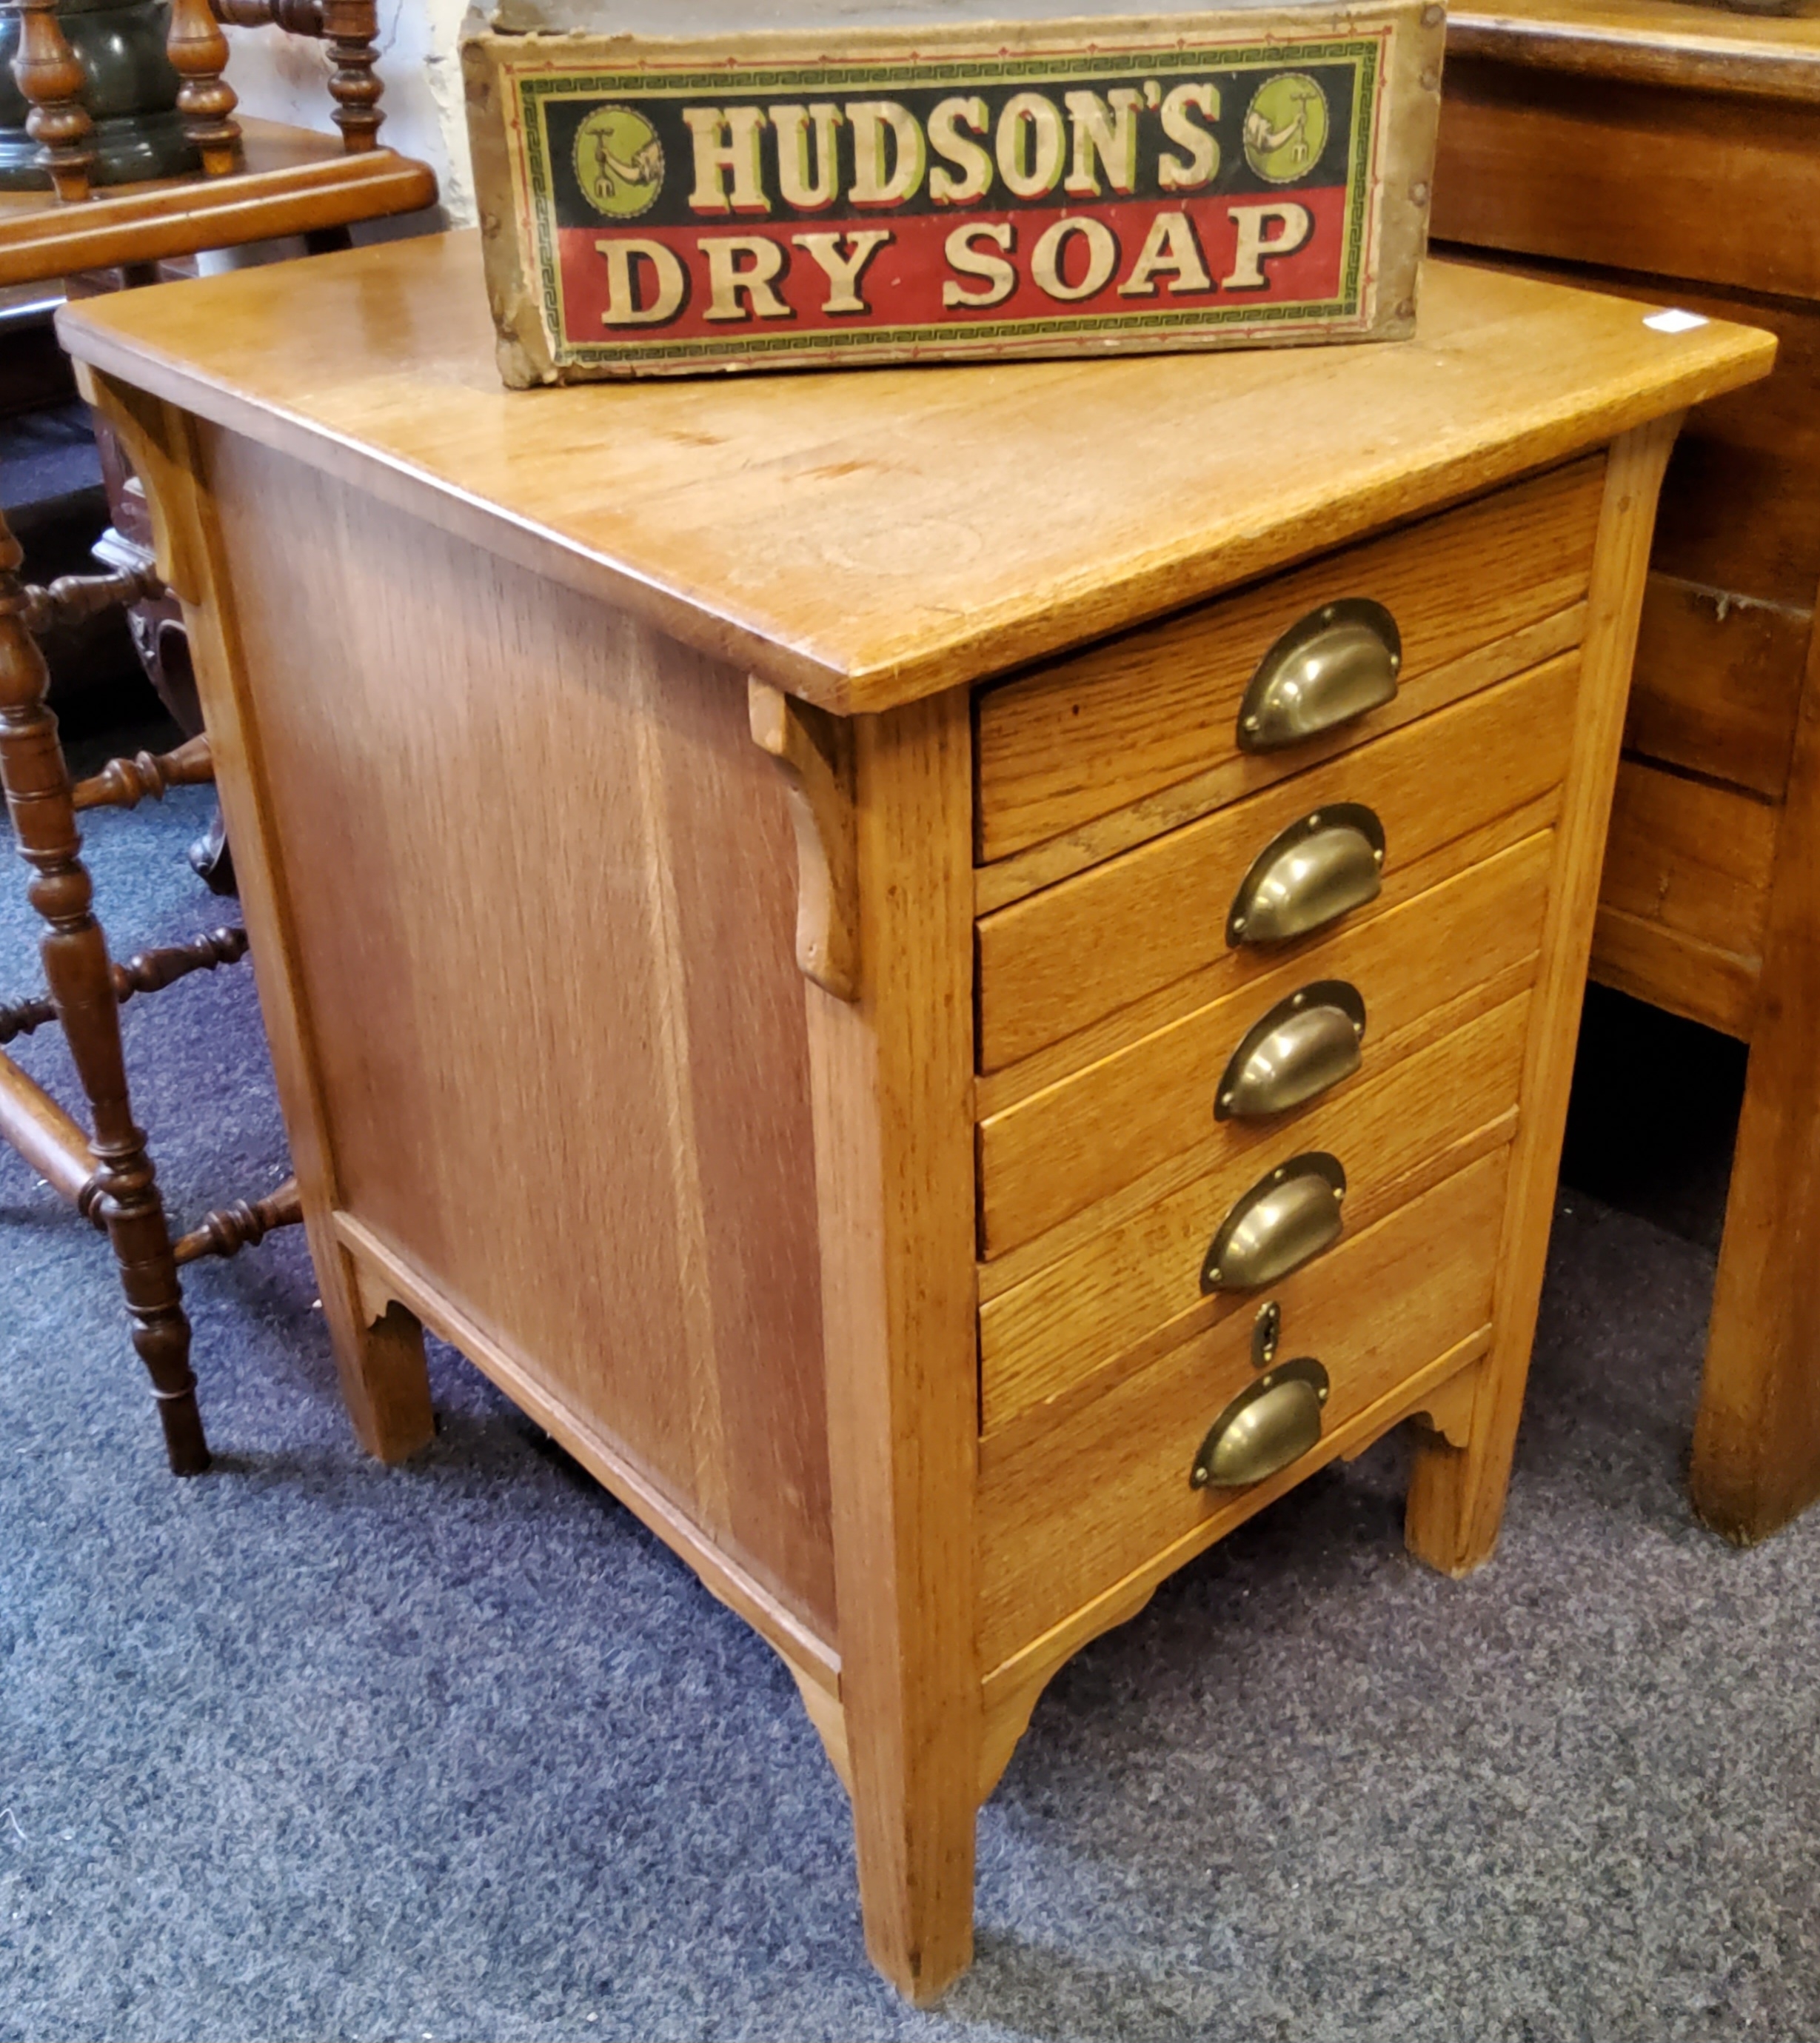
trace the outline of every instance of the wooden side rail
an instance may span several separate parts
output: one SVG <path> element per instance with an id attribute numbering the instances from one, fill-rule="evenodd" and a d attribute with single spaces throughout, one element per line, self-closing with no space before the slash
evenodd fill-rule
<path id="1" fill-rule="evenodd" d="M 0 1139 L 4 1139 L 59 1194 L 98 1225 L 103 1225 L 98 1203 L 100 1181 L 96 1159 L 86 1137 L 72 1119 L 10 1059 L 0 1053 Z"/>
<path id="2" fill-rule="evenodd" d="M 0 1052 L 0 1139 L 6 1141 L 39 1176 L 100 1231 L 108 1227 L 103 1177 L 87 1138 L 71 1117 L 12 1060 Z M 208 1256 L 229 1258 L 278 1228 L 301 1224 L 303 1215 L 297 1180 L 289 1177 L 268 1197 L 255 1202 L 237 1201 L 207 1213 L 198 1227 L 180 1237 L 172 1246 L 173 1261 L 180 1267 Z"/>
<path id="3" fill-rule="evenodd" d="M 117 1003 L 124 1006 L 136 994 L 159 991 L 193 973 L 236 962 L 246 955 L 247 941 L 244 930 L 237 926 L 222 926 L 182 945 L 147 950 L 110 968 Z M 0 1046 L 56 1019 L 56 1003 L 46 994 L 0 1007 Z"/>
<path id="4" fill-rule="evenodd" d="M 98 774 L 76 784 L 72 791 L 73 804 L 79 812 L 100 807 L 132 807 L 143 799 L 162 800 L 169 788 L 177 786 L 213 784 L 215 774 L 206 734 L 190 739 L 169 753 L 155 755 L 143 751 L 131 758 L 114 759 Z"/>
<path id="5" fill-rule="evenodd" d="M 154 567 L 129 569 L 101 576 L 68 576 L 57 578 L 47 587 L 28 586 L 24 589 L 21 615 L 27 630 L 40 635 L 54 623 L 68 625 L 100 615 L 109 610 L 165 594 L 165 587 Z"/>
<path id="6" fill-rule="evenodd" d="M 174 1259 L 180 1267 L 207 1255 L 229 1258 L 245 1247 L 255 1245 L 274 1229 L 303 1223 L 301 1196 L 295 1177 L 285 1179 L 268 1198 L 255 1202 L 239 1202 L 208 1213 L 197 1228 L 182 1236 L 174 1245 Z"/>

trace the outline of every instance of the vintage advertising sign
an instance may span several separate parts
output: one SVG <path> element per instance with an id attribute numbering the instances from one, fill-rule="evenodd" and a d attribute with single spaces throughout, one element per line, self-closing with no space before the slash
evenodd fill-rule
<path id="1" fill-rule="evenodd" d="M 1384 337 L 1409 331 L 1432 148 L 1434 94 L 1404 44 L 1439 38 L 1411 7 L 1324 10 L 1315 21 L 1290 10 L 1171 19 L 1167 40 L 1134 21 L 1048 36 L 1031 24 L 990 56 L 966 50 L 793 60 L 787 49 L 663 48 L 532 36 L 484 38 L 476 158 L 505 173 L 492 210 L 490 266 L 508 381 Z"/>

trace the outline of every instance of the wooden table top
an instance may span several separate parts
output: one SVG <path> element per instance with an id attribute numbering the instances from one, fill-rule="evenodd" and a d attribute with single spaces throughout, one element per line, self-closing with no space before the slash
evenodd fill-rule
<path id="1" fill-rule="evenodd" d="M 1798 0 L 1792 15 L 1759 15 L 1688 0 L 1495 0 L 1495 5 L 1467 0 L 1449 10 L 1449 52 L 1596 76 L 1672 85 L 1703 91 L 1820 103 L 1820 0 Z"/>
<path id="2" fill-rule="evenodd" d="M 425 238 L 71 304 L 58 315 L 63 342 L 79 361 L 308 463 L 538 572 L 626 606 L 684 640 L 837 711 L 877 710 L 1107 634 L 1602 442 L 1642 422 L 1768 373 L 1771 338 L 1716 320 L 1669 332 L 1646 324 L 1649 306 L 1435 262 L 1426 271 L 1418 336 L 1410 342 L 1065 362 L 652 381 L 512 393 L 499 382 L 474 233 Z"/>

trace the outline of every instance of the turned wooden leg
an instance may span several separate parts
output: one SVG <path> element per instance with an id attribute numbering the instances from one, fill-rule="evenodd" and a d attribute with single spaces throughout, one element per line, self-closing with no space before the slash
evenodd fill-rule
<path id="1" fill-rule="evenodd" d="M 222 76 L 230 54 L 227 41 L 208 0 L 173 0 L 167 50 L 172 65 L 184 80 L 176 100 L 187 140 L 201 154 L 206 176 L 224 176 L 240 167 L 241 130 L 233 115 L 238 96 Z"/>
<path id="2" fill-rule="evenodd" d="M 1777 845 L 1757 1009 L 1716 1282 L 1690 1479 L 1692 1502 L 1704 1521 L 1740 1544 L 1763 1539 L 1820 1497 L 1820 632 L 1813 638 Z"/>
<path id="3" fill-rule="evenodd" d="M 17 573 L 21 550 L 0 520 L 0 779 L 21 855 L 35 870 L 29 897 L 48 926 L 40 949 L 47 983 L 92 1112 L 94 1153 L 102 1177 L 103 1213 L 132 1320 L 133 1344 L 151 1375 L 173 1471 L 185 1475 L 203 1471 L 209 1463 L 189 1362 L 190 1331 L 182 1306 L 171 1241 L 144 1135 L 132 1121 L 121 1042 L 117 999 L 104 935 L 92 914 L 92 882 L 82 861 L 72 790 L 46 696 L 49 677 L 42 657 L 24 621 L 29 603 Z"/>
<path id="4" fill-rule="evenodd" d="M 39 163 L 49 177 L 60 201 L 79 204 L 90 196 L 90 180 L 95 159 L 93 122 L 81 99 L 84 76 L 57 20 L 56 0 L 12 0 L 20 19 L 20 38 L 13 65 L 13 79 L 31 109 L 26 121 L 27 133 L 40 144 Z"/>

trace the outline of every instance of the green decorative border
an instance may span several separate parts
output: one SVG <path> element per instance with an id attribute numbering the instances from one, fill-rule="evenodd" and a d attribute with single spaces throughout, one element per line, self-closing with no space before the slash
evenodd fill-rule
<path id="1" fill-rule="evenodd" d="M 1209 331 L 1239 325 L 1336 324 L 1358 319 L 1366 213 L 1377 139 L 1377 94 L 1382 39 L 1007 59 L 983 59 L 681 73 L 649 71 L 515 76 L 524 197 L 535 240 L 542 313 L 555 365 L 591 366 L 809 353 L 862 354 L 875 347 L 979 344 L 1146 332 Z M 1114 78 L 1219 71 L 1280 70 L 1290 64 L 1350 61 L 1354 64 L 1353 160 L 1350 168 L 1340 298 L 1014 320 L 989 324 L 948 323 L 779 335 L 707 336 L 686 341 L 589 344 L 566 340 L 545 109 L 553 101 L 619 97 L 668 98 L 712 92 L 724 98 L 733 84 L 743 92 L 887 85 L 926 86 L 991 80 L 1036 82 L 1082 75 Z"/>

